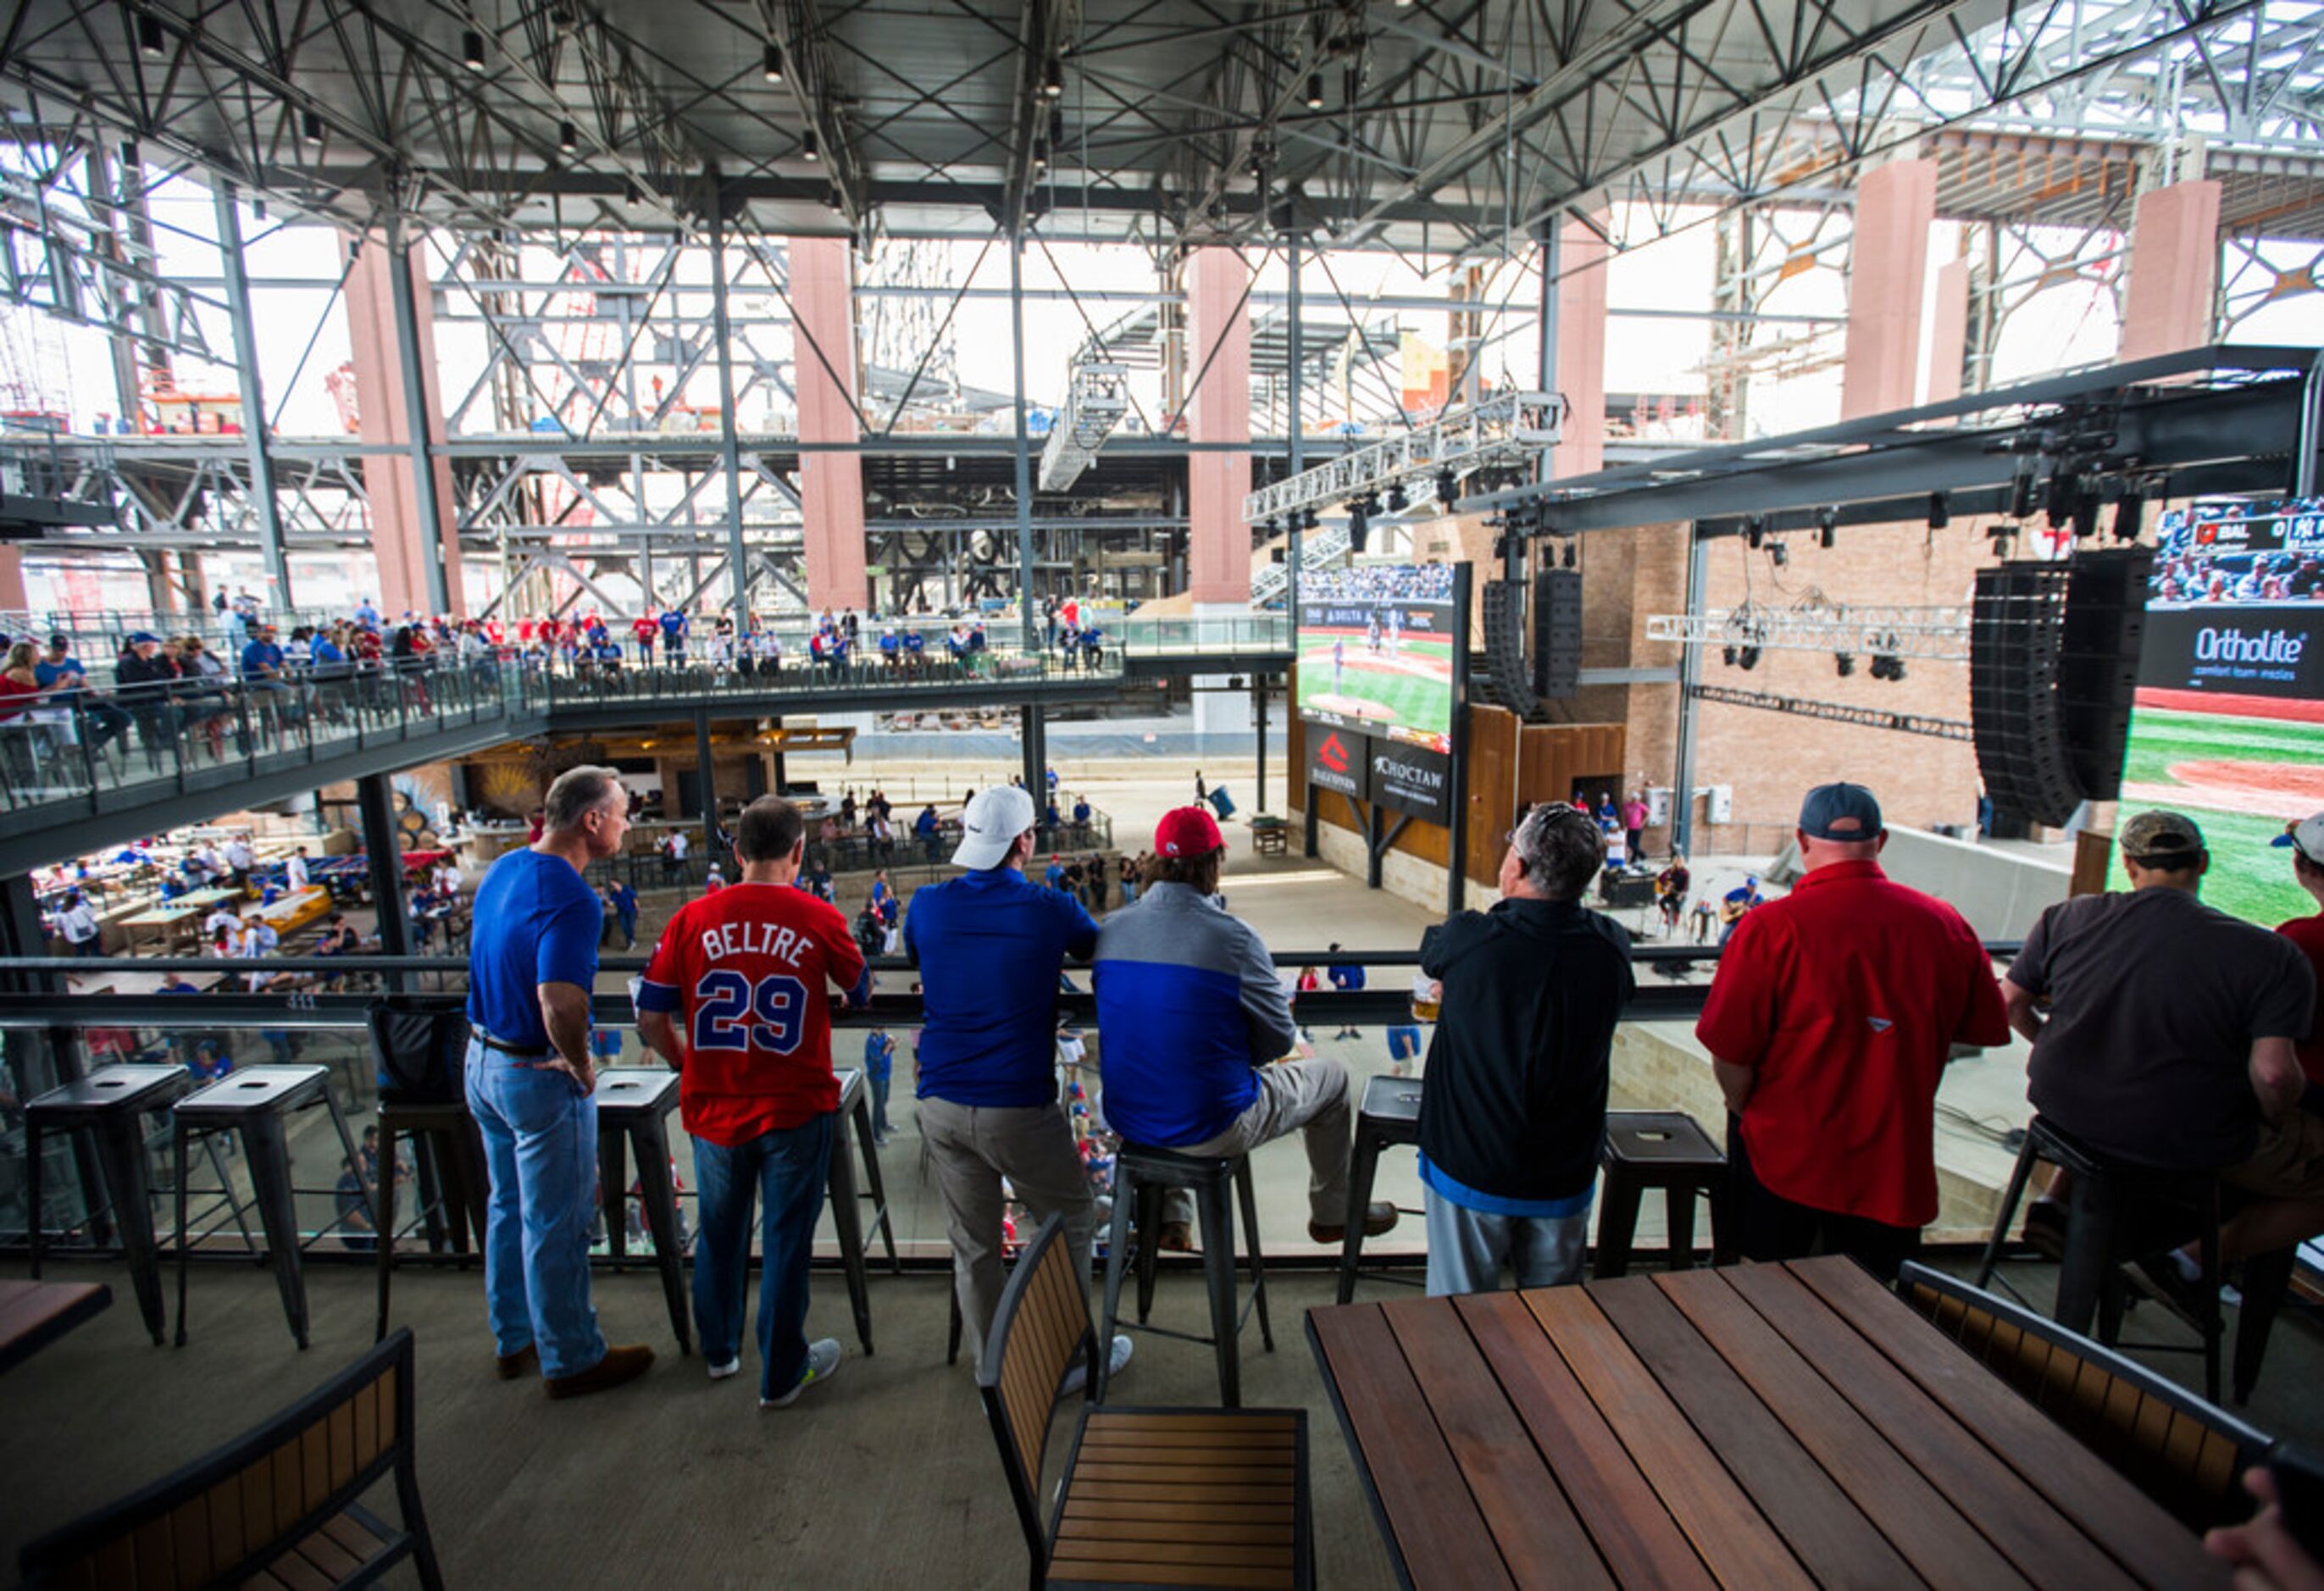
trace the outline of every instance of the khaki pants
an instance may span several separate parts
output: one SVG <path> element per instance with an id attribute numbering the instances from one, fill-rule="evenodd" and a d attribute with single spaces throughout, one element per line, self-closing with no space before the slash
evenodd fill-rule
<path id="1" fill-rule="evenodd" d="M 1256 1070 L 1258 1097 L 1225 1132 L 1204 1143 L 1170 1146 L 1186 1155 L 1226 1157 L 1241 1154 L 1295 1130 L 1302 1132 L 1310 1165 L 1311 1219 L 1317 1224 L 1337 1228 L 1345 1220 L 1352 1118 L 1349 1099 L 1349 1078 L 1344 1067 L 1334 1060 L 1273 1063 Z M 1165 1221 L 1193 1223 L 1193 1196 L 1185 1190 L 1172 1190 L 1165 1200 Z"/>
<path id="2" fill-rule="evenodd" d="M 1038 1224 L 1055 1213 L 1065 1219 L 1065 1240 L 1074 1259 L 1074 1272 L 1085 1294 L 1096 1213 L 1088 1181 L 1062 1106 L 980 1108 L 928 1097 L 919 1102 L 921 1127 L 944 1204 L 954 1264 L 955 1282 L 972 1365 L 979 1358 L 1003 1287 L 1002 1261 L 1003 1176 Z"/>

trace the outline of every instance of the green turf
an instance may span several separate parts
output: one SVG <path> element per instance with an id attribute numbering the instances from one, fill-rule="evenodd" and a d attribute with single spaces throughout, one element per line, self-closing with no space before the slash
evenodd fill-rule
<path id="1" fill-rule="evenodd" d="M 1448 676 L 1433 677 L 1369 670 L 1359 663 L 1365 656 L 1360 634 L 1349 639 L 1345 652 L 1347 666 L 1341 685 L 1334 691 L 1329 642 L 1305 637 L 1298 676 L 1299 706 L 1305 712 L 1314 696 L 1334 694 L 1377 703 L 1394 715 L 1392 722 L 1427 734 L 1449 735 L 1452 706 L 1449 676 L 1452 645 L 1448 639 L 1404 638 L 1398 649 L 1403 658 L 1427 657 L 1448 670 Z M 1388 721 L 1366 720 L 1368 728 L 1383 733 Z"/>
<path id="2" fill-rule="evenodd" d="M 2318 725 L 2179 712 L 2140 710 L 2134 713 L 2126 755 L 2125 783 L 2168 786 L 2178 784 L 2169 771 L 2172 765 L 2196 760 L 2225 759 L 2312 765 L 2324 760 L 2324 730 Z M 2271 845 L 2289 818 L 2302 815 L 2294 798 L 2281 815 L 2255 814 L 2205 806 L 2200 796 L 2190 794 L 2182 804 L 2201 827 L 2214 860 L 2203 884 L 2203 899 L 2222 910 L 2267 926 L 2314 911 L 2314 903 L 2292 879 L 2289 852 Z"/>

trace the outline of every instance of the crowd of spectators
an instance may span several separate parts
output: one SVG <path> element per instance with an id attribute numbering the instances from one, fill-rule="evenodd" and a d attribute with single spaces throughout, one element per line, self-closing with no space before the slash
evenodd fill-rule
<path id="1" fill-rule="evenodd" d="M 1302 571 L 1300 587 L 1301 602 L 1442 602 L 1451 599 L 1455 567 L 1448 564 L 1429 563 L 1414 566 L 1359 565 L 1338 569 Z"/>

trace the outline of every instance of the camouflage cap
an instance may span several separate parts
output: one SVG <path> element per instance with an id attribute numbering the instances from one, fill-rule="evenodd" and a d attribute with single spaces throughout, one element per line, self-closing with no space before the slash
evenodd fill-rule
<path id="1" fill-rule="evenodd" d="M 2160 809 L 2138 813 L 2122 824 L 2116 838 L 2123 855 L 2144 863 L 2182 863 L 2202 853 L 2206 848 L 2200 829 L 2182 814 Z"/>

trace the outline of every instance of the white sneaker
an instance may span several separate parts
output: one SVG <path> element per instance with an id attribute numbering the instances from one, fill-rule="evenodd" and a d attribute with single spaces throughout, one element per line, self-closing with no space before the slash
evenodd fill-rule
<path id="1" fill-rule="evenodd" d="M 760 1399 L 761 1409 L 777 1409 L 789 1407 L 808 1386 L 828 1379 L 836 1372 L 842 1355 L 841 1344 L 835 1338 L 824 1338 L 809 1344 L 807 1365 L 799 1380 L 789 1391 L 778 1397 Z"/>
<path id="2" fill-rule="evenodd" d="M 721 1362 L 710 1364 L 707 1368 L 708 1378 L 713 1381 L 718 1381 L 732 1377 L 740 1372 L 741 1363 L 739 1356 Z"/>
<path id="3" fill-rule="evenodd" d="M 1127 1335 L 1116 1335 L 1112 1339 L 1109 1354 L 1107 1374 L 1109 1379 L 1120 1374 L 1132 1357 L 1134 1347 L 1133 1340 Z M 1084 1390 L 1087 1378 L 1086 1360 L 1078 1360 L 1065 1373 L 1059 1384 L 1059 1396 L 1072 1395 Z"/>

